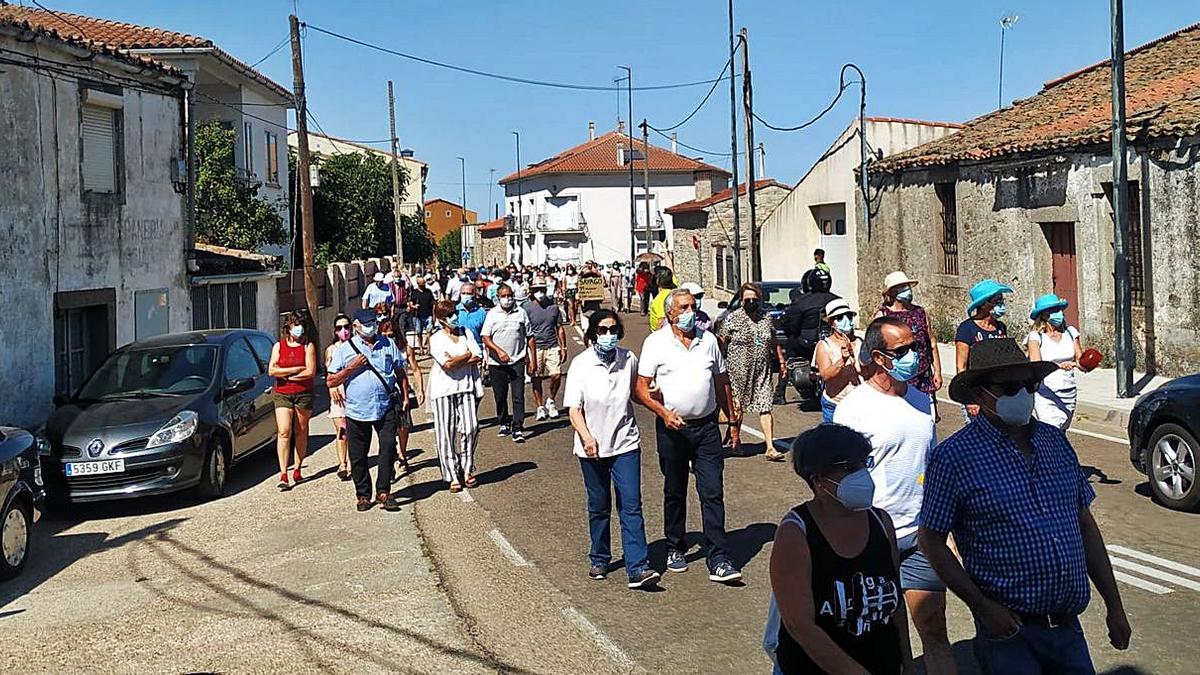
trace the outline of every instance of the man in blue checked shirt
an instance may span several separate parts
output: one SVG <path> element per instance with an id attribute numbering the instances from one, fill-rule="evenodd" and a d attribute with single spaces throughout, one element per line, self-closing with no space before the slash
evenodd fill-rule
<path id="1" fill-rule="evenodd" d="M 938 445 L 928 457 L 919 532 L 919 543 L 941 580 L 969 606 L 976 620 L 975 654 L 984 674 L 1033 673 L 1095 673 L 1078 617 L 1089 604 L 1089 576 L 1106 604 L 1109 642 L 1120 651 L 1128 647 L 1131 631 L 1100 531 L 1088 507 L 1095 495 L 1079 467 L 1078 458 L 1062 430 L 1031 419 L 1034 391 L 1055 364 L 1029 361 L 1013 339 L 1001 338 L 972 344 L 966 368 L 951 381 L 948 395 L 958 403 L 980 405 L 981 414 L 964 428 Z M 961 565 L 947 546 L 947 534 L 952 532 L 963 561 Z"/>

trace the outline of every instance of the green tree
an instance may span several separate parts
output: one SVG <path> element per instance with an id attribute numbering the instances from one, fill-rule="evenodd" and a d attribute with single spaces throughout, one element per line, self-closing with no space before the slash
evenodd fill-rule
<path id="1" fill-rule="evenodd" d="M 380 155 L 360 153 L 341 153 L 326 157 L 315 154 L 313 158 L 319 167 L 319 185 L 313 189 L 315 244 L 315 260 L 319 264 L 395 254 L 394 230 L 395 224 L 392 197 L 390 163 Z M 401 216 L 406 262 L 415 262 L 429 260 L 435 253 L 434 242 L 418 216 Z M 295 166 L 295 153 L 289 153 L 289 162 Z M 401 185 L 405 184 L 405 172 L 401 166 Z M 300 200 L 292 199 L 294 205 Z"/>
<path id="2" fill-rule="evenodd" d="M 196 193 L 197 238 L 200 242 L 246 250 L 255 251 L 267 244 L 279 245 L 286 243 L 288 238 L 278 203 L 259 196 L 259 183 L 239 178 L 234 159 L 235 136 L 233 130 L 222 126 L 219 122 L 210 122 L 197 126 L 195 144 L 197 159 Z"/>
<path id="3" fill-rule="evenodd" d="M 452 269 L 462 266 L 461 245 L 461 227 L 452 230 L 445 235 L 438 244 L 437 249 L 437 258 L 441 267 Z"/>

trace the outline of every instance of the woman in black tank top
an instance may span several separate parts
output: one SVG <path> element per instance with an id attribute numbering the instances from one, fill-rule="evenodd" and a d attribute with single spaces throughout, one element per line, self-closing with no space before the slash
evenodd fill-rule
<path id="1" fill-rule="evenodd" d="M 785 674 L 822 672 L 888 674 L 901 673 L 911 657 L 905 613 L 901 600 L 894 528 L 887 514 L 870 507 L 874 487 L 866 468 L 871 446 L 863 435 L 840 425 L 824 424 L 799 436 L 793 446 L 793 466 L 812 488 L 815 498 L 790 510 L 778 528 L 770 562 L 771 584 L 780 619 L 775 655 L 778 671 Z"/>

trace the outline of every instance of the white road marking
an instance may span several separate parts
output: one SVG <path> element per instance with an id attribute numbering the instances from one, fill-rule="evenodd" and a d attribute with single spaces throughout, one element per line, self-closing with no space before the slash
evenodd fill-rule
<path id="1" fill-rule="evenodd" d="M 466 488 L 462 488 L 464 489 L 458 493 L 459 499 L 465 503 L 472 503 L 475 501 Z"/>
<path id="2" fill-rule="evenodd" d="M 765 435 L 760 431 L 748 425 L 743 424 L 741 428 L 744 431 L 761 440 L 765 440 Z M 774 447 L 785 452 L 790 450 L 790 445 L 781 439 L 774 439 L 773 442 Z"/>
<path id="3" fill-rule="evenodd" d="M 498 529 L 492 529 L 489 533 L 490 537 L 505 556 L 515 566 L 529 566 L 530 564 L 511 544 Z"/>
<path id="4" fill-rule="evenodd" d="M 1128 439 L 1121 438 L 1076 428 L 1069 428 L 1067 433 L 1072 433 L 1111 442 L 1128 447 L 1129 443 Z M 951 406 L 960 407 L 961 404 L 950 399 L 939 397 L 938 401 Z"/>
<path id="5" fill-rule="evenodd" d="M 573 326 L 580 339 L 584 337 L 584 332 L 581 327 L 582 326 L 576 325 Z"/>
<path id="6" fill-rule="evenodd" d="M 1195 591 L 1200 592 L 1200 582 L 1189 579 L 1176 575 L 1161 571 L 1151 567 L 1119 558 L 1110 556 L 1110 559 L 1113 565 L 1119 567 L 1162 581 L 1186 588 Z"/>
<path id="7" fill-rule="evenodd" d="M 1128 574 L 1122 571 L 1116 570 L 1113 575 L 1118 581 L 1126 583 L 1158 595 L 1168 594 L 1174 591 L 1171 589 L 1142 579 Z"/>
<path id="8" fill-rule="evenodd" d="M 1108 545 L 1107 548 L 1110 552 L 1129 557 L 1138 559 L 1155 564 L 1161 567 L 1169 569 L 1192 576 L 1200 578 L 1200 568 L 1197 568 L 1133 549 L 1118 545 Z"/>
<path id="9" fill-rule="evenodd" d="M 577 609 L 573 607 L 567 607 L 562 610 L 564 615 L 586 634 L 611 658 L 620 665 L 622 671 L 629 672 L 636 670 L 636 665 L 632 658 L 593 624 Z"/>

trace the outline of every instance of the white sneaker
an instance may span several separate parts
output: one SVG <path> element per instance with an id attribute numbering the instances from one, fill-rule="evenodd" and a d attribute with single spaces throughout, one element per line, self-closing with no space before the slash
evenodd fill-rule
<path id="1" fill-rule="evenodd" d="M 543 407 L 536 407 L 535 416 L 536 421 L 542 421 L 546 419 L 548 414 L 547 410 Z"/>
<path id="2" fill-rule="evenodd" d="M 559 412 L 554 403 L 553 399 L 548 399 L 545 404 L 545 411 L 549 418 L 559 418 Z"/>

